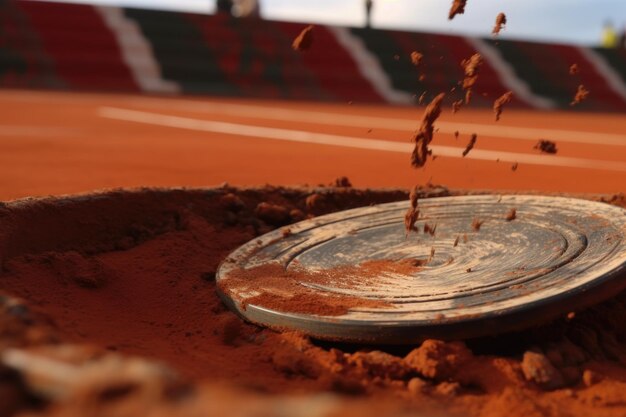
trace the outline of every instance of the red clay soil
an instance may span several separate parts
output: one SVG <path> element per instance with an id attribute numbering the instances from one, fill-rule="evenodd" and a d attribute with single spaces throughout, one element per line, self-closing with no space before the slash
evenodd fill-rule
<path id="1" fill-rule="evenodd" d="M 0 205 L 0 287 L 5 295 L 0 296 L 0 416 L 27 411 L 29 416 L 158 416 L 193 415 L 388 416 L 422 412 L 426 415 L 515 416 L 613 416 L 626 414 L 626 295 L 620 294 L 597 306 L 524 332 L 456 342 L 429 340 L 418 346 L 376 348 L 315 341 L 294 333 L 279 333 L 244 323 L 222 305 L 215 292 L 215 269 L 230 251 L 254 237 L 305 216 L 408 198 L 407 193 L 395 190 L 356 190 L 348 187 L 317 189 L 288 189 L 267 187 L 262 189 L 144 190 L 112 192 L 71 197 L 22 200 Z M 282 207 L 286 217 L 261 219 L 259 205 Z M 441 187 L 417 190 L 419 199 L 450 193 Z M 626 198 L 622 195 L 605 198 L 609 203 L 626 207 Z"/>
<path id="2" fill-rule="evenodd" d="M 499 13 L 496 18 L 495 24 L 492 30 L 492 34 L 494 35 L 498 35 L 503 28 L 504 24 L 505 26 L 507 22 L 506 15 L 503 13 Z"/>

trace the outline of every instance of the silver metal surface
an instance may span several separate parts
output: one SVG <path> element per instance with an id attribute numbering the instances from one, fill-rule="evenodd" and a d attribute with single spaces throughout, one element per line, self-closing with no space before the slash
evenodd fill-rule
<path id="1" fill-rule="evenodd" d="M 269 262 L 279 262 L 286 268 L 292 268 L 296 260 L 302 268 L 325 269 L 343 265 L 357 265 L 369 260 L 429 259 L 434 248 L 434 255 L 427 265 L 411 275 L 385 274 L 378 279 L 355 285 L 352 277 L 350 286 L 302 284 L 324 295 L 342 294 L 387 302 L 388 308 L 354 308 L 344 315 L 331 317 L 275 311 L 261 305 L 245 303 L 246 298 L 263 293 L 262 283 L 254 293 L 219 294 L 225 302 L 247 320 L 265 326 L 298 330 L 318 338 L 354 342 L 396 344 L 418 342 L 426 338 L 459 339 L 514 330 L 545 321 L 605 299 L 626 287 L 626 210 L 603 203 L 559 197 L 489 195 L 435 198 L 419 200 L 420 218 L 416 225 L 419 231 L 405 236 L 403 220 L 409 202 L 391 203 L 334 213 L 290 226 L 291 235 L 284 237 L 279 230 L 257 238 L 234 251 L 220 267 L 217 274 L 217 281 L 227 280 L 233 268 L 249 268 Z M 422 232 L 424 223 L 437 226 L 435 236 Z M 504 219 L 511 208 L 516 208 L 516 218 L 510 222 Z M 478 231 L 471 226 L 474 218 L 484 221 Z"/>

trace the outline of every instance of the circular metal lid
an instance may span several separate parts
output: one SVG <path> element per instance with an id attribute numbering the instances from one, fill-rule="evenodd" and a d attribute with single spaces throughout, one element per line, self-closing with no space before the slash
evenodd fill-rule
<path id="1" fill-rule="evenodd" d="M 297 330 L 321 339 L 355 342 L 389 344 L 417 343 L 427 338 L 458 339 L 505 332 L 536 324 L 605 299 L 626 287 L 626 210 L 606 204 L 570 198 L 512 195 L 508 196 L 487 195 L 433 198 L 419 201 L 420 217 L 416 224 L 418 232 L 404 233 L 404 216 L 409 204 L 405 201 L 343 211 L 298 223 L 285 230 L 277 230 L 253 240 L 234 251 L 222 264 L 217 272 L 218 292 L 226 303 L 247 320 L 268 327 Z M 435 232 L 423 232 L 426 225 Z"/>

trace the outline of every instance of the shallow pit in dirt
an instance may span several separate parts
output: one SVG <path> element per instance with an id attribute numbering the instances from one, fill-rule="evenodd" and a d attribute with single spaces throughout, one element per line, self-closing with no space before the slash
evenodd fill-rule
<path id="1" fill-rule="evenodd" d="M 626 409 L 626 301 L 622 294 L 598 306 L 524 332 L 476 340 L 453 342 L 428 341 L 417 347 L 368 347 L 315 341 L 293 333 L 281 334 L 246 324 L 224 308 L 215 293 L 215 269 L 230 251 L 256 236 L 308 217 L 360 206 L 408 199 L 407 193 L 400 190 L 359 190 L 348 187 L 238 189 L 226 187 L 202 190 L 128 190 L 70 197 L 22 200 L 0 206 L 0 292 L 0 349 L 4 366 L 0 365 L 0 398 L 16 398 L 12 410 L 36 406 L 35 414 L 82 413 L 87 406 L 103 414 L 120 405 L 128 413 L 169 410 L 170 414 L 192 410 L 210 411 L 212 394 L 234 399 L 223 410 L 239 410 L 238 398 L 253 398 L 252 403 L 273 410 L 277 401 L 296 415 L 303 414 L 313 400 L 320 408 L 316 415 L 331 415 L 339 409 L 365 415 L 382 410 L 363 405 L 374 402 L 391 414 L 408 409 L 488 416 L 508 410 L 509 415 L 613 415 Z M 33 374 L 48 372 L 33 360 L 20 362 L 20 351 L 85 367 L 134 356 L 161 363 L 178 375 L 174 389 L 168 375 L 147 372 L 129 388 L 111 376 L 85 380 L 80 390 L 70 384 L 64 394 L 51 394 L 31 380 Z M 420 198 L 454 194 L 442 187 L 420 188 Z M 624 196 L 605 197 L 609 203 L 626 206 Z M 143 389 L 152 379 L 160 381 L 160 390 Z M 67 351 L 57 351 L 68 344 L 75 346 Z M 48 384 L 60 384 L 46 374 Z M 112 383 L 116 389 L 100 390 Z"/>

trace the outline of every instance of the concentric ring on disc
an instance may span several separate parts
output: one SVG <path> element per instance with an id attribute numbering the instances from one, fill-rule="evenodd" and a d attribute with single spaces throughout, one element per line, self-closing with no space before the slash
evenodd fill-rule
<path id="1" fill-rule="evenodd" d="M 245 270 L 270 262 L 279 263 L 287 269 L 298 267 L 314 271 L 375 260 L 428 259 L 434 248 L 434 254 L 427 264 L 412 274 L 384 273 L 377 279 L 358 280 L 350 276 L 350 285 L 341 282 L 341 277 L 333 283 L 322 285 L 303 284 L 321 296 L 345 295 L 385 303 L 382 307 L 356 307 L 338 316 L 279 311 L 250 300 L 267 290 L 261 281 L 254 289 L 219 291 L 221 298 L 233 309 L 249 321 L 269 327 L 297 330 L 322 339 L 385 344 L 415 343 L 428 338 L 456 339 L 499 333 L 532 325 L 600 301 L 626 288 L 626 210 L 606 204 L 570 198 L 531 196 L 488 196 L 437 197 L 419 201 L 420 217 L 416 224 L 418 231 L 405 236 L 404 217 L 409 203 L 405 201 L 338 212 L 292 225 L 287 236 L 278 230 L 255 239 L 235 250 L 220 267 L 217 274 L 218 287 L 223 289 L 234 269 Z M 434 236 L 422 232 L 425 223 L 437 227 Z M 516 218 L 510 222 L 504 219 L 511 208 L 516 208 Z M 484 222 L 477 232 L 471 225 L 475 217 Z"/>

